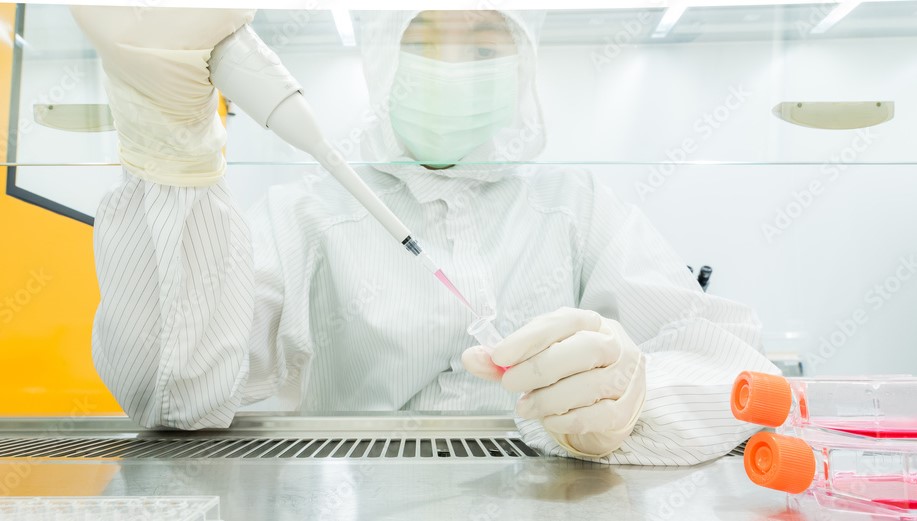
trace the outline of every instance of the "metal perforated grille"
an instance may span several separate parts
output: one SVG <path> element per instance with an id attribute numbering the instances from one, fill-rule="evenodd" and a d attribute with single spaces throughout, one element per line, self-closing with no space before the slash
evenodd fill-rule
<path id="1" fill-rule="evenodd" d="M 14 438 L 0 439 L 0 458 L 7 457 L 99 458 L 110 457 L 133 459 L 151 458 L 156 459 L 200 458 L 311 459 L 336 458 L 356 459 L 389 458 L 447 459 L 458 458 L 506 458 L 539 457 L 538 453 L 516 438 L 492 437 L 468 438 L 342 438 L 228 438 L 194 439 L 110 438 Z"/>
<path id="2" fill-rule="evenodd" d="M 742 443 L 738 446 L 728 453 L 725 455 L 730 456 L 742 457 L 744 456 L 744 452 L 747 442 L 747 441 Z"/>

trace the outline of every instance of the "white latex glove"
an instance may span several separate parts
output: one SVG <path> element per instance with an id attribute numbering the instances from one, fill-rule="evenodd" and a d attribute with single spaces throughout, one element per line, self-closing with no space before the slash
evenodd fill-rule
<path id="1" fill-rule="evenodd" d="M 536 318 L 498 343 L 490 354 L 480 346 L 471 347 L 463 353 L 463 364 L 469 372 L 485 379 L 499 380 L 508 391 L 524 393 L 517 403 L 516 414 L 525 419 L 540 419 L 544 427 L 560 445 L 573 454 L 590 457 L 602 457 L 617 449 L 630 434 L 642 410 L 646 393 L 645 363 L 643 355 L 618 322 L 605 318 L 593 311 L 568 308 L 562 308 Z M 500 367 L 509 367 L 504 373 Z"/>
<path id="2" fill-rule="evenodd" d="M 203 186 L 215 183 L 226 169 L 221 150 L 227 137 L 217 114 L 218 95 L 209 78 L 208 62 L 212 50 L 219 42 L 253 19 L 254 10 L 73 6 L 70 12 L 98 52 L 108 79 L 106 86 L 116 129 L 119 134 L 121 162 L 130 173 L 154 182 L 178 186 Z"/>

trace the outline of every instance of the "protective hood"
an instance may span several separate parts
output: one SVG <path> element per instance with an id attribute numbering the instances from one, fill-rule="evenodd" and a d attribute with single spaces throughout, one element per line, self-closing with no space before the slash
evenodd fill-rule
<path id="1" fill-rule="evenodd" d="M 506 19 L 517 49 L 519 66 L 518 89 L 518 109 L 512 122 L 466 156 L 458 164 L 446 169 L 430 170 L 418 164 L 376 164 L 375 168 L 400 178 L 411 177 L 417 174 L 474 179 L 482 181 L 496 181 L 513 170 L 513 165 L 500 164 L 532 160 L 543 150 L 545 141 L 542 116 L 536 89 L 536 47 L 537 37 L 544 15 L 536 11 L 500 12 Z M 389 115 L 389 101 L 399 63 L 402 36 L 409 24 L 421 11 L 363 12 L 360 17 L 360 39 L 365 75 L 368 86 L 370 105 L 377 118 L 366 131 L 361 144 L 363 160 L 379 163 L 402 163 L 415 161 L 397 140 Z"/>

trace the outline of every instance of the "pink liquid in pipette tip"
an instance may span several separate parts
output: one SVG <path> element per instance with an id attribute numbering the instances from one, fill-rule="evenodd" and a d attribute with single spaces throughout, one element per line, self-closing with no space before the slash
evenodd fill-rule
<path id="1" fill-rule="evenodd" d="M 434 274 L 439 281 L 457 298 L 476 315 L 471 305 L 459 291 L 441 269 L 438 269 Z"/>

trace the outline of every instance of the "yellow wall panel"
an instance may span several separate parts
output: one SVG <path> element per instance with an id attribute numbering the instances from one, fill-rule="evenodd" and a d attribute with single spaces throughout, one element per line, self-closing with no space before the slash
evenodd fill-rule
<path id="1" fill-rule="evenodd" d="M 3 242 L 0 257 L 0 415 L 79 415 L 122 412 L 98 376 L 92 365 L 90 343 L 92 318 L 99 299 L 92 252 L 92 227 L 6 195 L 7 168 L 0 166 L 0 238 Z M 0 29 L 9 32 L 0 39 L 0 157 L 6 158 L 13 50 L 11 46 L 16 9 L 14 4 L 0 4 Z"/>

